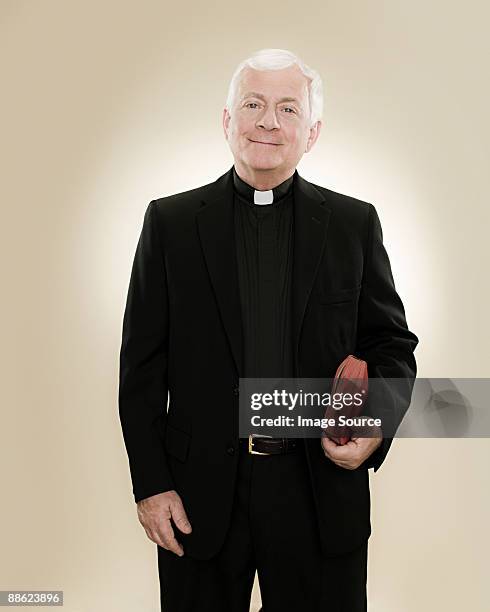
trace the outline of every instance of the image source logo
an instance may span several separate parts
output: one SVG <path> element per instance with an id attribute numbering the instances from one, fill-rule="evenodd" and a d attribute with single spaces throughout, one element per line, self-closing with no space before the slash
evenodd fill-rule
<path id="1" fill-rule="evenodd" d="M 366 403 L 367 395 L 365 380 L 350 379 L 347 384 L 338 385 L 334 379 L 263 379 L 240 379 L 240 437 L 258 434 L 275 437 L 297 437 L 301 434 L 316 438 L 326 434 L 340 444 L 346 443 L 353 434 L 352 428 L 357 428 L 357 433 L 374 428 L 372 435 L 378 435 L 377 429 L 383 420 L 362 413 Z"/>

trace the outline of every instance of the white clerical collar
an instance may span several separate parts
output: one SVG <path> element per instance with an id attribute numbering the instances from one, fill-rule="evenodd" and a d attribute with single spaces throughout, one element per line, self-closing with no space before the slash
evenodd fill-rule
<path id="1" fill-rule="evenodd" d="M 233 182 L 235 191 L 251 205 L 267 205 L 274 204 L 281 201 L 286 195 L 292 193 L 293 189 L 293 182 L 296 172 L 291 176 L 273 189 L 264 191 L 256 190 L 242 179 L 238 175 L 234 166 L 233 167 Z"/>
<path id="2" fill-rule="evenodd" d="M 254 190 L 254 203 L 260 205 L 266 205 L 271 204 L 274 200 L 273 194 L 273 190 L 269 190 L 263 191 Z"/>

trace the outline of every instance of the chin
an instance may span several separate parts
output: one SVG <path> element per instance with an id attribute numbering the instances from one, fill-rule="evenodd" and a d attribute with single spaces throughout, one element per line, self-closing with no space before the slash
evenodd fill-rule
<path id="1" fill-rule="evenodd" d="M 278 160 L 275 156 L 269 155 L 264 155 L 262 156 L 258 155 L 254 155 L 249 157 L 246 161 L 247 165 L 255 170 L 273 170 L 278 168 L 281 164 L 281 160 Z"/>

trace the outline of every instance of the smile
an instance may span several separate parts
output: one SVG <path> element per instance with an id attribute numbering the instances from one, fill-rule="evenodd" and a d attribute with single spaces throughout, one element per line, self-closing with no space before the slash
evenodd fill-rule
<path id="1" fill-rule="evenodd" d="M 270 146 L 280 146 L 280 144 L 278 143 L 266 143 L 258 141 L 256 141 L 249 139 L 252 143 L 253 142 L 257 144 L 260 144 Z"/>

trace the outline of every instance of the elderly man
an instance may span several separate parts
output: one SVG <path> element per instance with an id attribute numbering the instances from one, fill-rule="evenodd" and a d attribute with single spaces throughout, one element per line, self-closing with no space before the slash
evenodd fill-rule
<path id="1" fill-rule="evenodd" d="M 240 64 L 232 77 L 222 125 L 235 162 L 215 183 L 149 202 L 134 260 L 124 317 L 120 364 L 119 410 L 139 519 L 150 539 L 157 544 L 162 609 L 167 612 L 200 611 L 244 612 L 249 609 L 253 580 L 257 570 L 264 611 L 366 611 L 367 542 L 371 532 L 368 468 L 379 469 L 391 445 L 391 438 L 359 437 L 342 446 L 320 439 L 255 439 L 252 446 L 238 435 L 239 378 L 247 377 L 332 377 L 339 363 L 351 353 L 367 361 L 370 376 L 413 379 L 417 373 L 413 352 L 419 340 L 407 327 L 403 305 L 396 291 L 375 206 L 311 183 L 299 176 L 296 167 L 305 152 L 310 151 L 321 132 L 322 88 L 320 76 L 289 51 L 265 48 Z M 393 425 L 400 422 L 411 398 L 394 394 L 379 410 Z"/>

